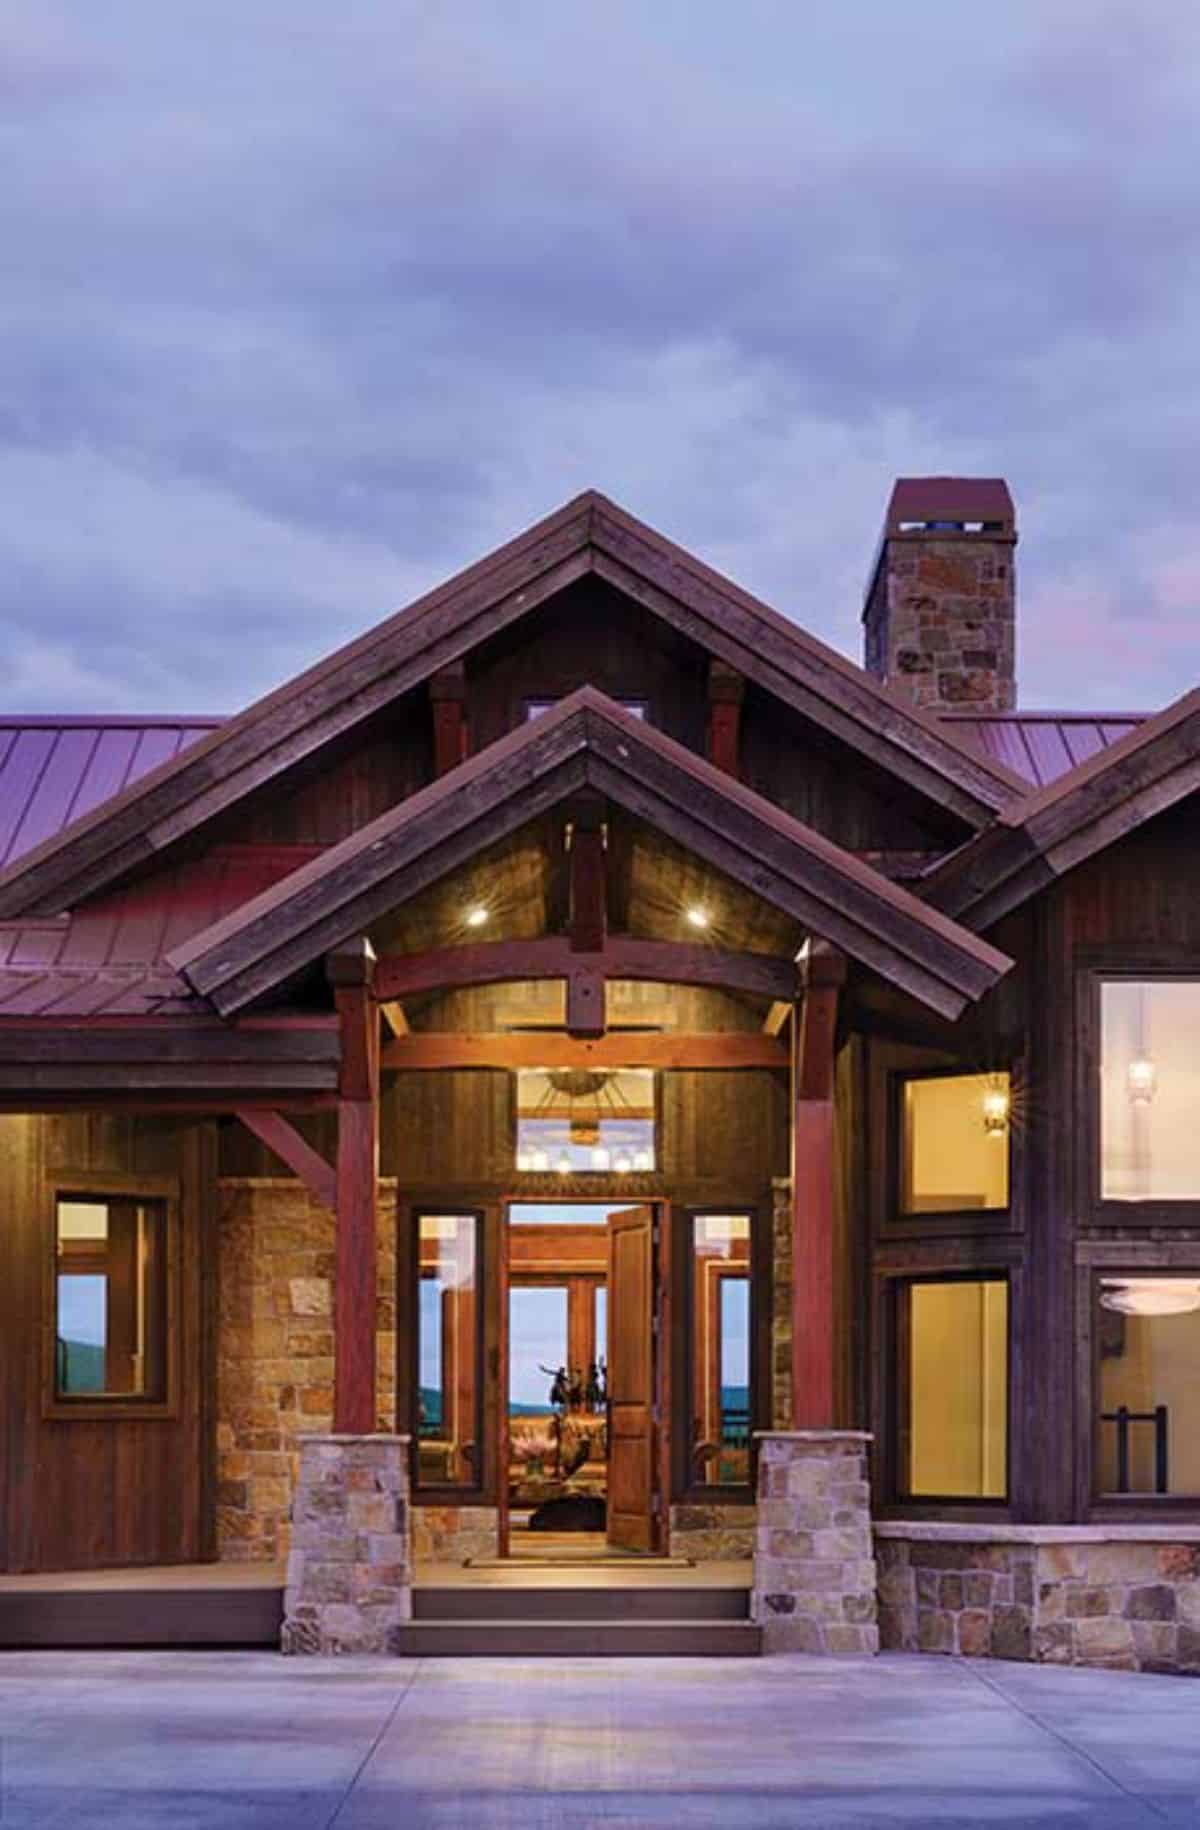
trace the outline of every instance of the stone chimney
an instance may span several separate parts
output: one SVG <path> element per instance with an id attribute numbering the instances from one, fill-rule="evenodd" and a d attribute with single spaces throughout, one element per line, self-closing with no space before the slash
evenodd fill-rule
<path id="1" fill-rule="evenodd" d="M 939 710 L 1006 711 L 1016 704 L 1014 553 L 1017 537 L 1014 505 L 1004 479 L 929 477 L 898 479 L 892 493 L 863 612 L 865 668 L 918 707 Z"/>

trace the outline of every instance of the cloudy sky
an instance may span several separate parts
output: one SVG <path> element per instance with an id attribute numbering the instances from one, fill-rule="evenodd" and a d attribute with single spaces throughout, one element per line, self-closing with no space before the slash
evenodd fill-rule
<path id="1" fill-rule="evenodd" d="M 1120 708 L 1160 704 L 1200 677 L 1200 9 L 1181 0 L 1014 0 L 985 14 L 936 0 L 813 6 L 793 0 L 170 0 L 7 0 L 0 16 L 0 617 L 5 704 L 20 710 L 232 710 L 590 484 L 600 488 L 855 657 L 862 584 L 891 480 L 898 472 L 1004 473 L 1018 497 L 1022 702 Z"/>

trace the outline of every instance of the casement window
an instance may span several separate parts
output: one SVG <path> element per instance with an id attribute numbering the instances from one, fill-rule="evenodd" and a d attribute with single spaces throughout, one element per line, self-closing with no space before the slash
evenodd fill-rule
<path id="1" fill-rule="evenodd" d="M 481 1225 L 478 1213 L 421 1213 L 417 1218 L 418 1285 L 416 1343 L 418 1449 L 416 1459 L 417 1488 L 478 1488 L 482 1472 L 483 1411 L 481 1269 Z"/>
<path id="2" fill-rule="evenodd" d="M 52 1319 L 53 1359 L 51 1398 L 54 1407 L 163 1406 L 168 1398 L 169 1278 L 169 1205 L 167 1200 L 82 1192 L 60 1192 L 55 1196 Z"/>
<path id="3" fill-rule="evenodd" d="M 1200 1203 L 1200 979 L 1162 978 L 1150 979 L 1109 978 L 1101 981 L 1099 989 L 1100 1067 L 1099 1192 L 1101 1201 Z"/>
<path id="4" fill-rule="evenodd" d="M 1125 1273 L 1107 1270 L 1096 1277 L 1093 1318 L 1095 1437 L 1095 1490 L 1098 1497 L 1200 1496 L 1200 1272 L 1138 1270 Z"/>
<path id="5" fill-rule="evenodd" d="M 1006 1497 L 1009 1387 L 1009 1293 L 1006 1278 L 997 1275 L 979 1278 L 949 1277 L 897 1281 L 896 1291 L 894 1388 L 898 1405 L 896 1481 L 899 1499 L 1003 1501 Z"/>
<path id="6" fill-rule="evenodd" d="M 520 1172 L 538 1175 L 629 1174 L 653 1172 L 657 1164 L 656 1080 L 653 1070 L 629 1069 L 599 1070 L 530 1070 L 517 1071 L 516 1167 Z"/>
<path id="7" fill-rule="evenodd" d="M 689 1487 L 748 1488 L 752 1478 L 753 1378 L 753 1237 L 755 1218 L 750 1212 L 692 1214 L 689 1219 L 688 1388 L 690 1401 L 689 1456 Z"/>
<path id="8" fill-rule="evenodd" d="M 978 1074 L 936 1073 L 904 1076 L 900 1082 L 898 1210 L 903 1217 L 994 1212 L 1008 1209 L 1010 1174 L 1010 1076 L 1005 1072 Z"/>

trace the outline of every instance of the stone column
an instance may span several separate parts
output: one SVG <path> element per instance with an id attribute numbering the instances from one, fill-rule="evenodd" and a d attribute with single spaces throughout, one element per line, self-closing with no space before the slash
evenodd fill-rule
<path id="1" fill-rule="evenodd" d="M 293 1527 L 287 1577 L 281 1650 L 290 1654 L 386 1654 L 395 1650 L 394 1633 L 412 1615 L 408 1446 L 408 1436 L 327 1434 L 306 1436 L 300 1443 L 300 1471 L 293 1504 Z"/>
<path id="2" fill-rule="evenodd" d="M 866 1462 L 869 1435 L 859 1431 L 813 1430 L 761 1433 L 752 1616 L 762 1626 L 764 1652 L 801 1652 L 831 1655 L 872 1655 L 878 1652 L 877 1598 Z"/>

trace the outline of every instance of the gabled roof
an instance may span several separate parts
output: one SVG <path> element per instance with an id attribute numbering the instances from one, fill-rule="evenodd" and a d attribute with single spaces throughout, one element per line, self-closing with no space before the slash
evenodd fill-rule
<path id="1" fill-rule="evenodd" d="M 1006 972 L 1012 962 L 855 858 L 591 688 L 586 687 L 441 778 L 173 952 L 169 962 L 226 1017 L 275 991 L 331 949 L 360 934 L 432 882 L 583 788 L 596 790 L 859 960 L 945 1015 L 955 1016 Z"/>
<path id="2" fill-rule="evenodd" d="M 890 773 L 978 829 L 1023 791 L 1021 780 L 934 718 L 904 704 L 868 674 L 595 492 L 587 492 L 527 532 L 206 735 L 0 873 L 0 918 L 58 912 L 103 889 L 417 685 L 589 572 L 596 574 Z"/>
<path id="3" fill-rule="evenodd" d="M 935 868 L 924 881 L 925 892 L 938 907 L 977 928 L 985 928 L 1063 874 L 1200 788 L 1200 689 L 1193 689 L 1159 714 L 1132 729 L 1124 737 L 1004 812 L 991 829 L 973 838 Z"/>

